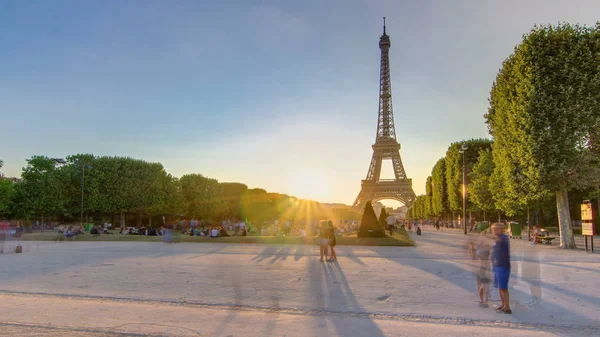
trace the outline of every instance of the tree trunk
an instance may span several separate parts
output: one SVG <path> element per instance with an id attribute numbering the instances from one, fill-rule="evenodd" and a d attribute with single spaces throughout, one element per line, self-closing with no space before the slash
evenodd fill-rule
<path id="1" fill-rule="evenodd" d="M 115 213 L 113 212 L 111 212 L 111 225 L 114 227 L 112 228 L 116 227 L 115 224 Z"/>
<path id="2" fill-rule="evenodd" d="M 596 220 L 594 226 L 596 226 L 597 227 L 594 229 L 598 230 L 599 229 L 598 225 L 600 214 L 600 196 L 597 200 L 598 206 L 597 212 L 594 216 L 594 217 Z"/>
<path id="3" fill-rule="evenodd" d="M 483 221 L 486 221 L 486 211 L 483 211 Z"/>
<path id="4" fill-rule="evenodd" d="M 559 224 L 560 248 L 565 249 L 572 249 L 576 248 L 572 227 L 568 201 L 568 192 L 565 188 L 561 190 L 556 192 L 557 207 Z"/>
<path id="5" fill-rule="evenodd" d="M 140 212 L 138 212 L 136 216 L 136 227 L 140 228 L 142 225 L 142 216 Z"/>
<path id="6" fill-rule="evenodd" d="M 531 221 L 530 210 L 528 206 L 527 211 L 527 225 L 528 237 L 528 241 L 531 241 Z"/>
<path id="7" fill-rule="evenodd" d="M 151 227 L 152 225 L 152 216 L 150 213 L 149 218 L 149 222 L 148 227 Z"/>
<path id="8" fill-rule="evenodd" d="M 121 210 L 120 215 L 120 228 L 125 228 L 125 217 L 123 212 Z"/>
<path id="9" fill-rule="evenodd" d="M 472 212 L 473 211 L 469 210 L 469 218 L 468 231 L 471 231 L 472 225 Z"/>

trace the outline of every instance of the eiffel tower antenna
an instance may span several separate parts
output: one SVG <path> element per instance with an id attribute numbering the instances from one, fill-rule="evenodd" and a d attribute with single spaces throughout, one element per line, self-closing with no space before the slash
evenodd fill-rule
<path id="1" fill-rule="evenodd" d="M 407 177 L 400 154 L 400 145 L 397 140 L 394 122 L 392 99 L 391 80 L 389 60 L 389 51 L 391 44 L 390 37 L 386 33 L 385 16 L 384 19 L 383 34 L 380 38 L 379 47 L 381 51 L 380 72 L 379 105 L 376 140 L 373 146 L 373 154 L 366 179 L 362 181 L 361 190 L 353 205 L 362 208 L 367 201 L 376 201 L 384 199 L 393 199 L 401 202 L 409 208 L 416 197 L 412 187 L 412 180 Z M 394 179 L 384 180 L 380 179 L 383 160 L 391 160 L 394 171 Z"/>

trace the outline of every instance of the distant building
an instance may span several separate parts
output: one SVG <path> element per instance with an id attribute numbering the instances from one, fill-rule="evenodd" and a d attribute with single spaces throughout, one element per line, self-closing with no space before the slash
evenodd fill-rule
<path id="1" fill-rule="evenodd" d="M 408 209 L 407 207 L 403 205 L 393 210 L 393 211 L 389 213 L 393 215 L 398 219 L 406 219 L 407 211 L 408 213 Z"/>

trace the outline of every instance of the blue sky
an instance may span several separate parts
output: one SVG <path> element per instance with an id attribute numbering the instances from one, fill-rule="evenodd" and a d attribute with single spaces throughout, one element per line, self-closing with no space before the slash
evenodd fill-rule
<path id="1" fill-rule="evenodd" d="M 2 137 L 0 156 L 5 162 L 4 174 L 18 177 L 27 157 L 38 154 L 61 157 L 76 153 L 129 156 L 162 163 L 171 174 L 199 173 L 225 181 L 236 181 L 273 191 L 326 202 L 352 203 L 366 174 L 375 138 L 378 101 L 379 65 L 378 41 L 382 28 L 381 16 L 387 16 L 387 30 L 392 42 L 390 56 L 396 129 L 406 170 L 417 194 L 423 193 L 425 179 L 450 142 L 467 138 L 488 137 L 484 119 L 490 87 L 502 62 L 532 25 L 562 21 L 592 25 L 599 19 L 600 1 L 372 1 L 93 1 L 16 1 L 0 1 L 0 118 Z M 392 175 L 390 166 L 383 175 Z"/>

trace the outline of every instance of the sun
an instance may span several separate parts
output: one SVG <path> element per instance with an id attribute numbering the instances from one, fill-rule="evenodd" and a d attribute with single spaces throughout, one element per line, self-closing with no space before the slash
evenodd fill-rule
<path id="1" fill-rule="evenodd" d="M 308 169 L 300 171 L 291 172 L 288 179 L 288 189 L 290 194 L 299 198 L 315 200 L 317 201 L 325 199 L 329 190 L 329 183 L 325 176 L 317 170 L 313 169 Z"/>

